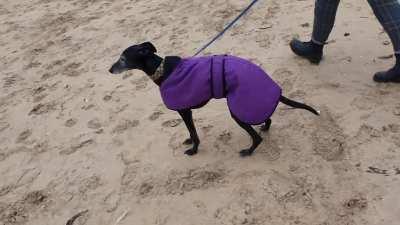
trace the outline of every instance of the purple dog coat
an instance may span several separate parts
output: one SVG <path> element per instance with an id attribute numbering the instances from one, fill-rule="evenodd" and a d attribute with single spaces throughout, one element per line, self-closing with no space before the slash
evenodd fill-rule
<path id="1" fill-rule="evenodd" d="M 192 108 L 205 103 L 213 98 L 218 99 L 226 97 L 229 109 L 233 115 L 243 122 L 253 125 L 261 124 L 271 117 L 279 102 L 281 95 L 281 88 L 258 66 L 246 60 L 232 56 L 222 56 L 217 56 L 195 57 L 182 59 L 172 72 L 163 82 L 160 87 L 161 96 L 166 106 L 170 109 L 175 111 L 179 110 Z"/>

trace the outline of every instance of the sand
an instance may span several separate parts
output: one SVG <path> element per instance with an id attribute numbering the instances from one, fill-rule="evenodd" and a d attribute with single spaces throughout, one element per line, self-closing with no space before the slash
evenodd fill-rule
<path id="1" fill-rule="evenodd" d="M 310 225 L 398 225 L 400 220 L 400 86 L 393 84 L 375 84 L 371 78 L 375 71 L 390 68 L 393 58 L 381 57 L 392 54 L 392 48 L 366 1 L 358 0 L 343 1 L 324 59 L 320 66 L 314 66 L 290 53 L 288 43 L 293 36 L 308 38 L 312 28 L 313 1 L 289 0 L 262 0 L 231 30 L 204 54 L 232 54 L 250 59 L 264 68 L 283 87 L 285 95 L 318 108 L 323 114 L 317 117 L 306 111 L 289 109 L 281 105 L 274 115 L 271 131 L 263 135 L 264 141 L 252 157 L 241 159 L 238 152 L 249 144 L 249 138 L 231 119 L 224 101 L 214 101 L 193 114 L 202 141 L 199 154 L 191 158 L 182 154 L 187 147 L 181 144 L 189 135 L 178 115 L 163 106 L 157 87 L 139 70 L 119 76 L 108 74 L 107 70 L 123 49 L 132 44 L 151 40 L 157 47 L 160 55 L 190 56 L 247 5 L 248 1 L 234 0 L 172 1 L 138 0 L 51 0 L 0 0 L 0 225 L 52 225 L 57 224 L 94 225 L 212 225 L 237 224 Z"/>

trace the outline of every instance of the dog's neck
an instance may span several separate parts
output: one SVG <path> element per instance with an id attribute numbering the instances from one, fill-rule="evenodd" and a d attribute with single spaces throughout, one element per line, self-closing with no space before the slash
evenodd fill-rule
<path id="1" fill-rule="evenodd" d="M 155 82 L 156 82 L 163 76 L 163 72 L 164 60 L 162 60 L 153 74 L 150 74 L 149 77 Z"/>
<path id="2" fill-rule="evenodd" d="M 142 70 L 143 71 L 151 78 L 156 85 L 161 86 L 161 85 L 169 76 L 174 70 L 181 60 L 181 58 L 177 56 L 167 56 L 164 58 L 162 58 L 154 54 L 154 55 L 150 56 L 146 59 L 144 67 Z"/>
<path id="3" fill-rule="evenodd" d="M 143 70 L 155 83 L 162 77 L 163 73 L 163 65 L 164 59 L 155 54 L 146 59 L 145 64 Z"/>
<path id="4" fill-rule="evenodd" d="M 154 55 L 149 56 L 145 59 L 144 68 L 143 66 L 143 71 L 149 76 L 153 75 L 161 64 L 163 60 L 163 58 L 162 58 L 157 55 L 153 54 Z"/>

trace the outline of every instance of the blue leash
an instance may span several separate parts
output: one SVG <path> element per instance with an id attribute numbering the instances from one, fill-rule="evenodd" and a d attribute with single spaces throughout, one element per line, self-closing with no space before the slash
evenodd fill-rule
<path id="1" fill-rule="evenodd" d="M 200 49 L 198 50 L 194 56 L 196 56 L 206 49 L 207 48 L 219 38 L 228 30 L 244 15 L 248 12 L 255 3 L 259 1 L 257 0 L 253 0 L 250 4 L 250 5 L 245 8 L 234 20 L 230 23 L 215 37 L 209 42 Z"/>

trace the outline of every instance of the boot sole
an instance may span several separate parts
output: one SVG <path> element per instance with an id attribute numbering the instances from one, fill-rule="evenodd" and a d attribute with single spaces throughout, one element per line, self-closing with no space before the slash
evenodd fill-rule
<path id="1" fill-rule="evenodd" d="M 379 78 L 378 79 L 376 75 L 374 75 L 373 80 L 374 81 L 378 83 L 400 83 L 400 79 L 388 80 Z"/>

